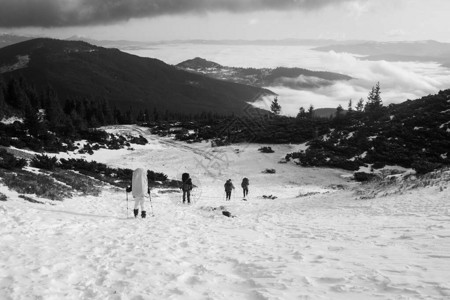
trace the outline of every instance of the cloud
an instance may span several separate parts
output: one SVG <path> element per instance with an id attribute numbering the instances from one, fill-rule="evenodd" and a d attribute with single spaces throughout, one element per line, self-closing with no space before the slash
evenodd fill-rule
<path id="1" fill-rule="evenodd" d="M 301 75 L 299 76 L 294 78 L 286 77 L 281 77 L 275 80 L 274 85 L 279 85 L 293 89 L 298 89 L 319 88 L 317 87 L 332 85 L 333 81 L 328 80 L 315 77 L 311 76 L 307 76 Z"/>
<path id="2" fill-rule="evenodd" d="M 134 18 L 152 17 L 171 14 L 202 13 L 209 12 L 226 11 L 236 13 L 266 10 L 313 10 L 336 4 L 366 2 L 367 0 L 242 0 L 0 0 L 0 27 L 10 28 L 17 27 L 58 27 L 109 24 L 128 20 Z"/>
<path id="3" fill-rule="evenodd" d="M 400 29 L 393 29 L 387 32 L 387 36 L 393 38 L 401 38 L 405 36 L 406 36 L 406 32 L 404 30 Z"/>
<path id="4" fill-rule="evenodd" d="M 327 66 L 328 70 L 336 71 L 347 74 L 355 78 L 349 81 L 341 81 L 330 84 L 318 81 L 314 81 L 318 86 L 301 90 L 297 90 L 287 87 L 267 87 L 279 95 L 278 100 L 282 108 L 282 114 L 296 116 L 300 107 L 308 108 L 312 104 L 315 108 L 328 107 L 334 108 L 341 104 L 346 110 L 349 99 L 353 99 L 353 106 L 361 97 L 366 101 L 369 90 L 380 81 L 383 102 L 385 105 L 402 102 L 408 99 L 416 99 L 429 94 L 435 93 L 442 89 L 446 89 L 450 84 L 450 70 L 441 67 L 436 63 L 369 61 L 361 60 L 349 54 L 329 52 L 329 53 L 318 53 L 318 64 Z M 270 99 L 264 99 L 254 104 L 259 107 L 264 108 Z"/>

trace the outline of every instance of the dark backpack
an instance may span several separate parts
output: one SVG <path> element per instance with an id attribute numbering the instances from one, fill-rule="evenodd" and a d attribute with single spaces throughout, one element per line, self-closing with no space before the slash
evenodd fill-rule
<path id="1" fill-rule="evenodd" d="M 249 179 L 247 178 L 243 178 L 241 185 L 242 187 L 250 185 L 249 184 Z"/>
<path id="2" fill-rule="evenodd" d="M 190 177 L 189 173 L 183 173 L 182 176 L 182 181 L 183 183 L 187 181 Z"/>

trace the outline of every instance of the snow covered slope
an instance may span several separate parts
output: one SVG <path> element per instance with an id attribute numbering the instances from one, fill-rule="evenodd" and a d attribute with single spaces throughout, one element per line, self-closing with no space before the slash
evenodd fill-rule
<path id="1" fill-rule="evenodd" d="M 105 189 L 101 197 L 74 198 L 55 205 L 32 204 L 19 199 L 18 195 L 1 185 L 0 192 L 8 196 L 7 202 L 0 202 L 0 299 L 397 299 L 450 299 L 450 188 L 422 187 L 406 194 L 358 201 L 353 190 L 358 185 L 343 179 L 344 171 L 313 168 L 307 169 L 277 162 L 287 152 L 300 149 L 303 145 L 284 145 L 272 146 L 276 153 L 264 154 L 258 152 L 259 145 L 235 145 L 228 147 L 210 148 L 209 144 L 184 144 L 146 134 L 143 128 L 125 126 L 107 129 L 111 131 L 131 131 L 143 133 L 150 143 L 131 152 L 102 150 L 94 155 L 93 159 L 116 166 L 131 167 L 143 166 L 181 178 L 181 172 L 190 171 L 194 183 L 193 204 L 187 207 L 180 204 L 181 194 L 175 190 L 153 190 L 151 194 L 154 218 L 131 219 L 132 202 L 128 202 L 128 216 L 125 190 Z M 236 188 L 231 201 L 224 201 L 223 184 L 228 177 L 232 179 Z M 240 183 L 243 176 L 250 178 L 250 192 L 248 201 L 242 201 Z M 213 208 L 223 206 L 236 217 L 229 219 Z M 261 173 L 266 168 L 275 168 L 276 174 Z M 263 195 L 277 196 L 276 200 L 264 199 Z M 147 198 L 147 211 L 152 211 Z"/>

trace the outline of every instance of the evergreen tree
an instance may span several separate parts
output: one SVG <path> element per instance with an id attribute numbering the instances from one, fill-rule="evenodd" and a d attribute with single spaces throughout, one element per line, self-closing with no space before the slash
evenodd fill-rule
<path id="1" fill-rule="evenodd" d="M 302 107 L 301 106 L 297 115 L 297 118 L 300 119 L 305 119 L 307 115 L 305 109 Z"/>
<path id="2" fill-rule="evenodd" d="M 154 122 L 158 122 L 159 120 L 159 114 L 156 108 L 157 107 L 154 107 L 153 112 L 153 120 Z"/>
<path id="3" fill-rule="evenodd" d="M 369 94 L 367 98 L 367 102 L 365 106 L 365 111 L 368 112 L 374 112 L 379 110 L 383 107 L 382 100 L 380 94 L 381 94 L 380 87 L 380 83 L 378 82 L 372 89 L 369 93 Z"/>
<path id="4" fill-rule="evenodd" d="M 150 122 L 150 114 L 148 108 L 146 108 L 144 112 L 144 121 L 146 122 Z"/>
<path id="5" fill-rule="evenodd" d="M 308 110 L 308 117 L 311 119 L 313 119 L 314 115 L 314 106 L 311 104 Z"/>
<path id="6" fill-rule="evenodd" d="M 36 137 L 40 134 L 45 131 L 45 129 L 44 125 L 41 121 L 38 114 L 38 111 L 30 105 L 29 105 L 25 108 L 24 125 L 26 129 L 28 129 L 29 134 Z"/>
<path id="7" fill-rule="evenodd" d="M 276 96 L 275 98 L 272 102 L 270 107 L 272 112 L 276 115 L 279 115 L 281 111 L 281 107 L 279 103 L 278 104 L 278 100 Z"/>
<path id="8" fill-rule="evenodd" d="M 364 109 L 364 102 L 363 98 L 359 98 L 361 99 L 357 102 L 356 109 L 357 112 L 362 112 Z"/>
<path id="9" fill-rule="evenodd" d="M 114 123 L 113 111 L 108 101 L 104 100 L 103 100 L 101 105 L 104 118 L 104 124 L 102 125 L 109 125 Z"/>
<path id="10" fill-rule="evenodd" d="M 352 99 L 349 99 L 348 106 L 348 110 L 347 108 L 348 112 L 349 113 L 353 112 L 353 108 Z"/>
<path id="11" fill-rule="evenodd" d="M 48 123 L 48 127 L 52 130 L 56 130 L 62 126 L 65 115 L 60 103 L 59 99 L 55 91 L 50 87 L 48 87 L 44 95 L 44 100 L 45 117 Z"/>
<path id="12" fill-rule="evenodd" d="M 336 118 L 339 119 L 342 117 L 344 109 L 343 108 L 340 104 L 339 104 L 337 108 L 336 109 Z"/>
<path id="13" fill-rule="evenodd" d="M 29 102 L 29 100 L 25 92 L 25 82 L 21 79 L 20 82 L 15 79 L 11 79 L 8 84 L 7 86 L 5 99 L 7 104 L 8 104 L 13 108 L 20 110 L 24 110 L 27 106 Z"/>
<path id="14" fill-rule="evenodd" d="M 2 81 L 0 81 L 0 119 L 4 117 L 7 109 L 7 105 L 5 99 L 4 89 Z"/>

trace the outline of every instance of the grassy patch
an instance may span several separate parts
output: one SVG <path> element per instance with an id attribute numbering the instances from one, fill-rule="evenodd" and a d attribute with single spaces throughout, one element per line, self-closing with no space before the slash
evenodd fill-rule
<path id="1" fill-rule="evenodd" d="M 51 174 L 52 177 L 61 182 L 66 184 L 76 191 L 80 192 L 84 195 L 89 195 L 98 196 L 101 194 L 102 190 L 103 183 L 102 183 L 87 176 L 68 170 L 57 170 Z"/>
<path id="2" fill-rule="evenodd" d="M 48 176 L 40 174 L 35 174 L 24 170 L 20 170 L 16 172 L 10 172 L 0 169 L 0 177 L 5 185 L 19 193 L 24 194 L 35 194 L 39 197 L 54 200 L 62 201 L 63 199 L 72 197 L 71 188 L 63 184 L 57 182 Z"/>

